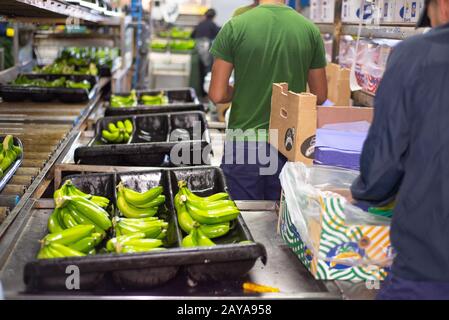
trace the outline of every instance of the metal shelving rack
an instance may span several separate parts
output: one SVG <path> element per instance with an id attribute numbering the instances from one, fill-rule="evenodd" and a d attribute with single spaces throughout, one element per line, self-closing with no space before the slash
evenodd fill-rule
<path id="1" fill-rule="evenodd" d="M 332 34 L 333 36 L 332 62 L 339 64 L 338 63 L 340 40 L 341 36 L 347 35 L 356 36 L 358 35 L 359 24 L 353 23 L 343 23 L 341 19 L 342 11 L 342 4 L 343 0 L 335 0 L 334 23 L 316 23 L 322 34 Z M 414 24 L 406 23 L 372 25 L 371 25 L 363 23 L 360 35 L 363 38 L 380 38 L 398 40 L 402 40 L 415 35 L 422 34 L 424 30 L 415 28 Z M 355 91 L 352 95 L 352 99 L 356 105 L 374 107 L 374 99 L 375 95 L 371 93 L 363 91 Z"/>

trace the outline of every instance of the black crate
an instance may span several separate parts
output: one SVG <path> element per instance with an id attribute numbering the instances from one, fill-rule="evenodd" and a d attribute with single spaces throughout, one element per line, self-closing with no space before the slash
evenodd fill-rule
<path id="1" fill-rule="evenodd" d="M 218 246 L 205 249 L 203 248 L 187 249 L 188 253 L 184 263 L 186 269 L 191 279 L 199 282 L 210 281 L 221 281 L 239 278 L 246 275 L 252 268 L 259 257 L 265 262 L 267 254 L 263 245 L 254 242 L 254 240 L 242 217 L 240 215 L 234 227 L 227 235 L 213 240 Z M 174 169 L 170 171 L 171 175 L 172 189 L 175 196 L 178 191 L 178 182 L 182 180 L 187 182 L 187 186 L 191 191 L 200 196 L 208 196 L 220 192 L 228 192 L 223 172 L 219 168 L 209 167 L 203 168 L 194 168 Z M 250 241 L 254 243 L 238 244 L 244 241 Z"/>
<path id="2" fill-rule="evenodd" d="M 241 278 L 253 267 L 258 258 L 266 262 L 266 252 L 263 245 L 256 243 L 238 244 L 242 241 L 254 241 L 243 219 L 239 218 L 233 231 L 220 239 L 215 239 L 217 246 L 206 248 L 181 248 L 182 234 L 178 225 L 173 200 L 177 187 L 178 179 L 186 180 L 191 190 L 200 195 L 204 195 L 227 190 L 222 171 L 211 166 L 194 169 L 165 169 L 113 174 L 90 174 L 65 177 L 85 192 L 95 192 L 101 195 L 115 198 L 115 186 L 120 182 L 133 189 L 143 191 L 158 185 L 163 185 L 166 198 L 167 213 L 166 220 L 170 223 L 166 246 L 169 250 L 136 254 L 101 254 L 86 257 L 42 260 L 31 261 L 26 264 L 24 272 L 24 279 L 28 292 L 64 290 L 67 277 L 66 268 L 74 265 L 79 268 L 81 275 L 81 291 L 111 288 L 111 284 L 118 289 L 146 289 L 166 283 L 178 275 L 183 278 L 184 274 L 179 272 L 184 267 L 190 278 L 196 281 L 220 281 Z M 115 215 L 120 214 L 115 210 Z"/>
<path id="3" fill-rule="evenodd" d="M 86 147 L 80 147 L 75 150 L 75 162 L 82 164 L 101 165 L 169 167 L 196 165 L 210 165 L 211 150 L 210 137 L 204 113 L 200 112 L 181 112 L 179 113 L 162 113 L 158 114 L 114 117 L 106 117 L 99 120 L 96 125 L 96 136 Z M 130 141 L 123 144 L 108 144 L 101 136 L 101 132 L 111 122 L 115 123 L 126 119 L 132 120 L 134 129 Z M 199 124 L 194 130 L 193 126 Z"/>
<path id="4" fill-rule="evenodd" d="M 31 261 L 25 265 L 24 280 L 28 291 L 32 292 L 50 290 L 60 291 L 65 289 L 67 276 L 66 271 L 68 266 L 76 266 L 80 273 L 80 289 L 85 290 L 93 290 L 103 285 L 105 281 L 112 279 L 113 284 L 119 289 L 137 289 L 148 288 L 163 284 L 175 277 L 180 267 L 179 264 L 174 263 L 174 258 L 166 257 L 166 251 L 163 255 L 159 252 L 151 252 L 136 254 L 100 254 L 76 258 L 62 258 Z M 145 191 L 154 186 L 163 185 L 166 199 L 165 209 L 158 215 L 169 223 L 167 239 L 165 247 L 170 248 L 177 248 L 180 244 L 180 236 L 177 226 L 177 220 L 172 199 L 168 172 L 159 170 L 153 170 L 142 173 L 134 173 L 117 175 L 113 174 L 96 174 L 76 175 L 67 177 L 63 180 L 71 179 L 73 184 L 85 192 L 107 197 L 112 200 L 109 210 L 113 216 L 118 216 L 120 212 L 115 208 L 116 186 L 121 180 L 126 186 L 132 187 L 139 191 Z M 104 246 L 109 238 L 116 236 L 112 230 L 102 244 Z"/>
<path id="5" fill-rule="evenodd" d="M 197 111 L 205 111 L 206 109 L 204 105 L 199 102 L 196 92 L 193 88 L 179 88 L 175 89 L 166 89 L 144 90 L 138 90 L 137 94 L 139 101 L 138 107 L 130 107 L 116 108 L 110 107 L 109 100 L 106 104 L 106 108 L 105 115 L 108 116 L 129 115 L 138 114 L 147 114 L 167 112 Z M 151 95 L 156 95 L 164 91 L 168 97 L 168 104 L 162 105 L 143 105 L 140 99 L 141 96 L 146 94 Z M 122 93 L 117 95 L 127 96 L 131 93 Z"/>
<path id="6" fill-rule="evenodd" d="M 13 137 L 13 141 L 14 145 L 18 146 L 22 149 L 22 153 L 21 154 L 16 161 L 9 166 L 0 178 L 0 193 L 2 192 L 4 188 L 8 183 L 22 163 L 23 159 L 23 147 L 22 143 L 20 139 L 16 137 Z M 6 136 L 7 135 L 0 135 L 0 142 L 1 144 Z"/>
<path id="7" fill-rule="evenodd" d="M 34 102 L 48 102 L 56 99 L 65 103 L 79 103 L 87 101 L 93 98 L 93 97 L 97 91 L 97 84 L 98 80 L 97 77 L 86 75 L 57 75 L 35 74 L 22 74 L 30 79 L 44 79 L 47 81 L 51 81 L 59 78 L 64 77 L 68 80 L 79 82 L 86 80 L 90 82 L 91 86 L 91 90 L 70 88 L 53 88 L 41 87 L 23 86 L 8 84 L 0 85 L 0 95 L 4 101 L 11 102 L 30 100 Z"/>

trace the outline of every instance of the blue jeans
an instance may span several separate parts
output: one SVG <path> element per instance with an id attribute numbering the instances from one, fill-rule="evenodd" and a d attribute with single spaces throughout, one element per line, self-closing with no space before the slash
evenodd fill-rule
<path id="1" fill-rule="evenodd" d="M 221 167 L 225 175 L 230 194 L 234 200 L 261 200 L 280 201 L 281 187 L 279 179 L 279 175 L 287 159 L 274 148 L 266 142 L 225 142 L 225 149 Z"/>
<path id="2" fill-rule="evenodd" d="M 449 300 L 449 283 L 447 282 L 414 281 L 402 279 L 390 273 L 390 274 L 384 282 L 377 296 L 376 300 Z"/>

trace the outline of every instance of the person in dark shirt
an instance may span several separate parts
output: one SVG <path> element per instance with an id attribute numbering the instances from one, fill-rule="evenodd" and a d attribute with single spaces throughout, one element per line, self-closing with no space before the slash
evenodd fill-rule
<path id="1" fill-rule="evenodd" d="M 375 98 L 375 108 L 374 119 L 362 152 L 360 174 L 351 187 L 354 200 L 382 206 L 395 201 L 390 236 L 395 255 L 391 270 L 378 295 L 378 299 L 390 300 L 405 299 L 449 299 L 449 95 L 449 0 L 426 0 L 426 9 L 418 26 L 425 26 L 430 23 L 433 29 L 427 33 L 410 38 L 402 42 L 393 50 L 388 62 L 387 68 Z"/>
<path id="2" fill-rule="evenodd" d="M 203 97 L 207 96 L 207 94 L 204 90 L 204 78 L 206 77 L 207 73 L 211 71 L 212 61 L 213 59 L 209 51 L 211 46 L 212 41 L 216 38 L 220 30 L 219 26 L 215 24 L 214 19 L 216 16 L 216 11 L 213 9 L 209 9 L 205 14 L 204 20 L 198 24 L 192 33 L 192 38 L 196 39 L 197 45 L 196 45 L 200 60 L 199 67 L 201 92 Z"/>

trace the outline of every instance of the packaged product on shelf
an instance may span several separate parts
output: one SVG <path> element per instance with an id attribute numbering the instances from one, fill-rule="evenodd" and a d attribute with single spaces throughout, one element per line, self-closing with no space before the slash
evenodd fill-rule
<path id="1" fill-rule="evenodd" d="M 284 241 L 317 280 L 346 280 L 354 282 L 372 280 L 383 280 L 386 276 L 394 254 L 390 243 L 389 232 L 390 219 L 369 213 L 351 204 L 351 199 L 349 187 L 358 174 L 357 171 L 328 167 L 322 167 L 316 166 L 308 167 L 301 163 L 288 162 L 284 167 L 281 173 L 280 178 L 283 191 L 281 202 L 279 230 Z"/>
<path id="2" fill-rule="evenodd" d="M 395 4 L 394 17 L 392 22 L 397 23 L 404 23 L 405 21 L 406 2 L 406 0 L 395 0 Z"/>
<path id="3" fill-rule="evenodd" d="M 424 0 L 406 0 L 405 7 L 404 22 L 411 23 L 416 23 L 424 6 Z"/>
<path id="4" fill-rule="evenodd" d="M 362 17 L 361 11 L 362 0 L 343 0 L 342 7 L 342 14 L 341 18 L 343 23 L 359 23 Z M 371 2 L 365 1 L 363 12 L 363 23 L 370 23 L 373 19 L 376 6 L 376 2 Z"/>
<path id="5" fill-rule="evenodd" d="M 335 1 L 333 0 L 321 0 L 321 6 L 320 10 L 321 22 L 326 23 L 332 23 L 334 22 L 335 10 Z"/>
<path id="6" fill-rule="evenodd" d="M 380 6 L 381 14 L 381 18 L 380 22 L 383 23 L 394 23 L 396 5 L 395 0 L 381 0 L 378 2 L 378 6 Z"/>
<path id="7" fill-rule="evenodd" d="M 322 22 L 321 19 L 321 4 L 322 0 L 311 0 L 310 3 L 310 19 L 315 22 Z"/>

